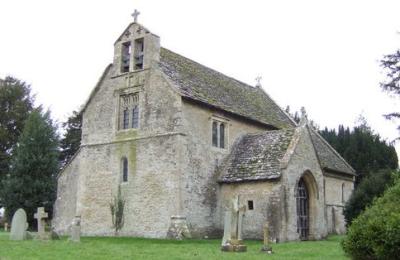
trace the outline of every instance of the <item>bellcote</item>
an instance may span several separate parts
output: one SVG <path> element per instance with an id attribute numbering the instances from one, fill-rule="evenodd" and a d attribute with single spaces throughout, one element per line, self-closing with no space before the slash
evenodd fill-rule
<path id="1" fill-rule="evenodd" d="M 115 75 L 119 75 L 125 73 L 139 71 L 150 68 L 159 61 L 160 51 L 160 38 L 156 35 L 152 34 L 148 29 L 136 22 L 137 17 L 135 17 L 135 21 L 128 26 L 114 44 L 114 57 Z"/>

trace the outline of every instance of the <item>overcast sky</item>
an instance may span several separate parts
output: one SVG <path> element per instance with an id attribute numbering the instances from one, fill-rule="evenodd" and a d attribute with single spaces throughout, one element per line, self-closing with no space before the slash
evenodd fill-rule
<path id="1" fill-rule="evenodd" d="M 339 124 L 353 126 L 359 115 L 363 113 L 374 130 L 390 141 L 398 136 L 395 123 L 385 120 L 382 114 L 399 110 L 400 99 L 390 98 L 380 90 L 379 83 L 384 78 L 379 62 L 383 55 L 392 53 L 400 47 L 400 0 L 357 1 L 289 0 L 272 1 L 212 0 L 191 1 L 175 0 L 133 0 L 94 1 L 72 0 L 2 0 L 0 4 L 0 77 L 11 75 L 30 83 L 39 103 L 49 107 L 57 120 L 62 121 L 84 103 L 107 64 L 112 63 L 114 42 L 132 20 L 131 14 L 135 8 L 140 11 L 139 22 L 161 38 L 161 45 L 185 56 L 254 86 L 256 76 L 262 75 L 262 86 L 281 107 L 291 106 L 293 111 L 305 106 L 310 118 L 322 126 L 335 127 Z"/>

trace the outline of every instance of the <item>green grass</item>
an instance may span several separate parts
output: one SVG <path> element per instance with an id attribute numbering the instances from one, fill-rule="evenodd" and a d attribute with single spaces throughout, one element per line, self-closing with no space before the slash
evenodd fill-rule
<path id="1" fill-rule="evenodd" d="M 113 238 L 105 237 L 83 237 L 81 243 L 75 243 L 69 242 L 65 236 L 61 240 L 55 241 L 37 241 L 33 240 L 23 241 L 10 241 L 8 238 L 8 233 L 0 232 L 0 259 L 59 259 L 63 260 L 72 259 L 244 259 L 325 259 L 347 259 L 344 254 L 340 246 L 341 236 L 331 236 L 327 240 L 321 241 L 291 242 L 287 243 L 273 244 L 273 255 L 268 255 L 260 252 L 262 241 L 244 241 L 248 248 L 247 253 L 229 253 L 220 251 L 220 240 L 190 240 L 180 241 L 136 238 L 122 237 Z"/>

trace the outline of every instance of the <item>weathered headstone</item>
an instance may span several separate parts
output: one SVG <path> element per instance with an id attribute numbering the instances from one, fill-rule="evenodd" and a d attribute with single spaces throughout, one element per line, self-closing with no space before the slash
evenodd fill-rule
<path id="1" fill-rule="evenodd" d="M 187 227 L 186 217 L 175 215 L 177 216 L 171 216 L 171 223 L 167 233 L 167 237 L 171 239 L 174 239 L 181 240 L 185 238 L 191 238 L 191 235 L 188 226 Z"/>
<path id="2" fill-rule="evenodd" d="M 239 201 L 239 195 L 231 201 L 230 209 L 226 211 L 224 227 L 224 236 L 222 241 L 221 250 L 231 252 L 243 252 L 247 251 L 247 246 L 243 244 L 242 235 L 242 226 L 244 214 L 246 207 L 246 205 L 240 206 Z"/>
<path id="3" fill-rule="evenodd" d="M 270 246 L 269 233 L 269 224 L 270 223 L 266 222 L 263 228 L 264 236 L 263 246 L 261 250 L 262 251 L 267 253 L 270 254 L 272 253 L 272 247 Z"/>
<path id="4" fill-rule="evenodd" d="M 6 221 L 4 224 L 4 231 L 7 232 L 8 232 L 8 224 Z"/>
<path id="5" fill-rule="evenodd" d="M 81 217 L 76 215 L 72 222 L 71 227 L 71 236 L 69 240 L 75 242 L 80 242 L 81 228 Z"/>
<path id="6" fill-rule="evenodd" d="M 37 237 L 39 239 L 48 239 L 48 235 L 46 235 L 45 228 L 46 224 L 45 219 L 46 218 L 48 217 L 48 213 L 45 212 L 44 207 L 38 207 L 37 209 L 37 213 L 34 214 L 34 218 L 37 219 L 38 232 Z"/>
<path id="7" fill-rule="evenodd" d="M 26 212 L 21 208 L 14 213 L 14 214 L 11 225 L 10 240 L 23 240 L 27 239 L 27 227 L 28 229 L 27 217 Z"/>

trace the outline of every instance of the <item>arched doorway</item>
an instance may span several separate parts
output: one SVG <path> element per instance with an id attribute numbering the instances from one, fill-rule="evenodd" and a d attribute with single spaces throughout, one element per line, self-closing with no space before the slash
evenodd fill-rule
<path id="1" fill-rule="evenodd" d="M 309 200 L 309 193 L 305 182 L 303 176 L 299 181 L 297 185 L 296 194 L 296 201 L 297 223 L 297 232 L 299 233 L 301 241 L 302 240 L 307 240 L 309 236 L 310 224 L 310 218 L 309 211 L 310 213 Z"/>

